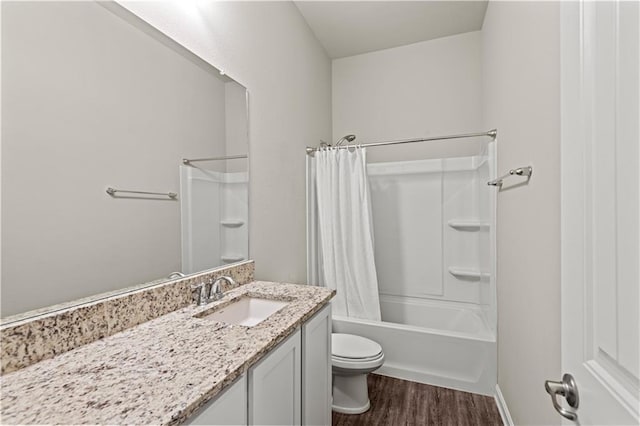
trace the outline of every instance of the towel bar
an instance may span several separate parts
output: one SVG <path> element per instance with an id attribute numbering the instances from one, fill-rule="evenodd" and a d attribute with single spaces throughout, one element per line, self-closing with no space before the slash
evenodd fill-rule
<path id="1" fill-rule="evenodd" d="M 137 191 L 127 190 L 115 189 L 111 187 L 106 188 L 106 193 L 112 196 L 114 196 L 118 193 L 144 194 L 145 195 L 155 195 L 166 196 L 174 200 L 177 196 L 177 193 L 171 192 L 163 193 L 157 192 Z"/>
<path id="2" fill-rule="evenodd" d="M 511 176 L 524 176 L 530 178 L 533 172 L 532 166 L 527 166 L 525 167 L 520 167 L 515 169 L 511 169 L 508 173 L 498 178 L 491 181 L 487 182 L 487 185 L 492 186 L 496 186 L 500 187 L 503 183 L 503 180 Z"/>

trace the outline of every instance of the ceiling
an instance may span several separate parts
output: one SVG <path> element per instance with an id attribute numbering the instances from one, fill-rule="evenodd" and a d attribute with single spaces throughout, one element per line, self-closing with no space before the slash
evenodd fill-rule
<path id="1" fill-rule="evenodd" d="M 295 1 L 296 5 L 329 56 L 333 59 L 454 35 L 481 29 L 488 1 Z"/>

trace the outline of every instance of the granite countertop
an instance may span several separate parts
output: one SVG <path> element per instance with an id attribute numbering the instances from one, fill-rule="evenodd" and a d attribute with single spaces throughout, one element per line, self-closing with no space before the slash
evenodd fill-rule
<path id="1" fill-rule="evenodd" d="M 204 307 L 188 306 L 137 326 L 1 377 L 0 384 L 2 393 L 0 401 L 3 424 L 177 424 L 182 422 L 259 360 L 270 350 L 326 304 L 334 294 L 334 290 L 311 286 L 257 281 L 227 292 L 224 298 Z M 253 327 L 225 324 L 208 319 L 194 318 L 197 314 L 227 305 L 230 300 L 247 294 L 264 298 L 291 301 L 288 305 L 261 323 Z"/>

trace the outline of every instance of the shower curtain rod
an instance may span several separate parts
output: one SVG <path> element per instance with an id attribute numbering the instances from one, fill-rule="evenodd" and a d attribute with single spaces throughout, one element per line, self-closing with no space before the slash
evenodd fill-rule
<path id="1" fill-rule="evenodd" d="M 487 136 L 495 139 L 497 135 L 497 129 L 494 129 L 484 132 L 464 134 L 433 137 L 426 138 L 412 139 L 399 140 L 379 142 L 363 144 L 358 144 L 334 146 L 336 148 L 342 149 L 356 146 L 369 147 L 391 145 L 402 144 L 431 141 L 477 137 Z M 313 147 L 307 147 L 305 152 L 309 155 L 314 155 L 312 154 L 321 148 Z"/>

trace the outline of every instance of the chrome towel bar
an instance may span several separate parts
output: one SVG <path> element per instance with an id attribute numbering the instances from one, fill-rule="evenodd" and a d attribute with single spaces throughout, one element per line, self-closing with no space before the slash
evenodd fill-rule
<path id="1" fill-rule="evenodd" d="M 137 191 L 127 190 L 115 189 L 111 187 L 106 188 L 106 193 L 112 196 L 116 196 L 116 193 L 127 193 L 134 194 L 153 195 L 157 195 L 169 197 L 171 199 L 175 199 L 178 194 L 173 192 L 169 192 L 165 193 L 157 192 Z"/>
<path id="2" fill-rule="evenodd" d="M 249 157 L 245 154 L 243 155 L 237 155 L 225 156 L 217 157 L 201 158 L 191 159 L 183 158 L 182 160 L 183 164 L 188 165 L 194 162 L 209 161 L 222 160 L 239 159 L 243 158 L 247 158 Z"/>
<path id="3" fill-rule="evenodd" d="M 508 173 L 498 178 L 488 182 L 487 181 L 487 185 L 501 187 L 503 183 L 503 180 L 511 176 L 523 176 L 528 178 L 527 181 L 532 176 L 533 170 L 531 166 L 526 166 L 524 167 L 520 167 L 515 169 L 511 169 Z"/>

